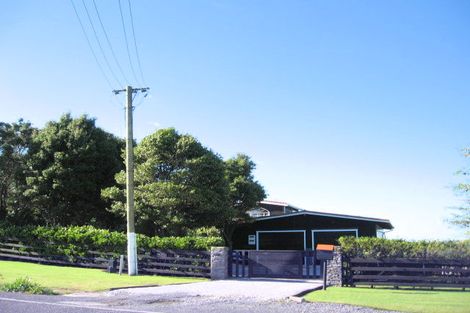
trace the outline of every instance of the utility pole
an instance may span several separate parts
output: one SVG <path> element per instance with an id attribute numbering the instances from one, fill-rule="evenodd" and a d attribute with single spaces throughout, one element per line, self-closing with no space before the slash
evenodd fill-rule
<path id="1" fill-rule="evenodd" d="M 138 274 L 137 247 L 135 229 L 134 190 L 134 164 L 133 141 L 133 107 L 132 102 L 134 93 L 143 92 L 147 92 L 150 88 L 133 88 L 130 86 L 126 86 L 126 88 L 122 90 L 116 90 L 112 91 L 116 94 L 123 92 L 126 92 L 126 103 L 125 107 L 126 111 L 126 197 L 127 219 L 127 248 L 128 270 L 128 275 L 133 276 Z"/>

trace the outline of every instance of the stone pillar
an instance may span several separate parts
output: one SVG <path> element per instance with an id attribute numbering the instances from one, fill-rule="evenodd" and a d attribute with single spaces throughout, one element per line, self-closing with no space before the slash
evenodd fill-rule
<path id="1" fill-rule="evenodd" d="M 229 247 L 211 247 L 211 279 L 215 280 L 226 279 L 228 278 L 229 254 Z"/>
<path id="2" fill-rule="evenodd" d="M 340 247 L 336 246 L 335 246 L 333 254 L 333 259 L 327 261 L 327 284 L 330 286 L 342 286 L 342 278 L 343 280 L 342 273 L 343 273 L 342 268 L 342 255 Z"/>

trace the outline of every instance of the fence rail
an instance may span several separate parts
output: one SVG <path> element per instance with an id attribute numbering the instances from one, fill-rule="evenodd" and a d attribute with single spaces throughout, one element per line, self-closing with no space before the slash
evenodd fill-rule
<path id="1" fill-rule="evenodd" d="M 114 253 L 95 251 L 87 251 L 86 256 L 77 256 L 53 255 L 47 254 L 46 250 L 36 247 L 25 245 L 18 241 L 11 239 L 0 242 L 0 260 L 8 260 L 28 262 L 51 265 L 56 265 L 104 269 L 111 271 L 116 271 L 118 266 L 119 255 Z M 182 276 L 210 277 L 210 252 L 206 251 L 180 250 L 152 250 L 138 255 L 138 263 L 139 273 L 152 275 L 159 274 Z M 127 272 L 127 265 L 126 258 L 124 258 L 123 270 Z"/>
<path id="2" fill-rule="evenodd" d="M 347 262 L 348 266 L 344 268 L 345 272 L 345 284 L 353 286 L 360 285 L 369 285 L 372 287 L 375 285 L 420 287 L 449 287 L 470 288 L 470 260 L 419 259 L 382 259 L 360 258 L 352 258 Z"/>
<path id="3" fill-rule="evenodd" d="M 20 242 L 16 242 L 10 239 L 5 242 L 0 242 L 0 260 L 8 260 L 30 262 L 51 265 L 73 266 L 90 268 L 107 269 L 109 265 L 110 259 L 109 257 L 93 256 L 93 254 L 98 255 L 94 252 L 90 252 L 88 256 L 76 256 L 52 255 L 44 252 L 44 249 L 22 244 Z M 99 255 L 109 255 L 106 253 L 102 253 Z"/>
<path id="4" fill-rule="evenodd" d="M 182 276 L 210 277 L 210 252 L 206 251 L 180 250 L 152 250 L 149 254 L 139 255 L 139 272 L 153 274 L 166 274 Z"/>

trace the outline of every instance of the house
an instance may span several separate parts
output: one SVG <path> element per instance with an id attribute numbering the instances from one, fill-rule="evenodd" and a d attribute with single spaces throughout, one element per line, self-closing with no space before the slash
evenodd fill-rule
<path id="1" fill-rule="evenodd" d="M 358 237 L 366 236 L 375 237 L 388 230 L 394 229 L 391 222 L 386 219 L 304 210 L 284 202 L 272 201 L 260 201 L 258 207 L 247 212 L 255 221 L 241 225 L 235 229 L 232 239 L 233 249 L 246 250 L 252 249 L 261 250 L 314 250 L 317 244 L 336 244 L 339 237 L 348 235 Z"/>
<path id="2" fill-rule="evenodd" d="M 293 206 L 285 202 L 275 201 L 259 201 L 259 206 L 247 212 L 249 216 L 254 218 L 271 216 L 275 216 L 298 212 L 303 210 L 299 208 Z"/>

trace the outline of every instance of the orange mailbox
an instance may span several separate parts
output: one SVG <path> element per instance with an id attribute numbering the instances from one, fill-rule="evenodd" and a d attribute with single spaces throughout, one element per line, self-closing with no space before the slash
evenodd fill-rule
<path id="1" fill-rule="evenodd" d="M 327 260 L 332 260 L 333 258 L 334 245 L 328 244 L 317 244 L 316 253 L 316 259 L 322 261 L 323 269 L 323 290 L 326 290 L 327 286 Z"/>
<path id="2" fill-rule="evenodd" d="M 333 259 L 333 255 L 334 245 L 326 244 L 318 244 L 316 250 L 316 258 L 319 260 L 329 260 Z"/>

